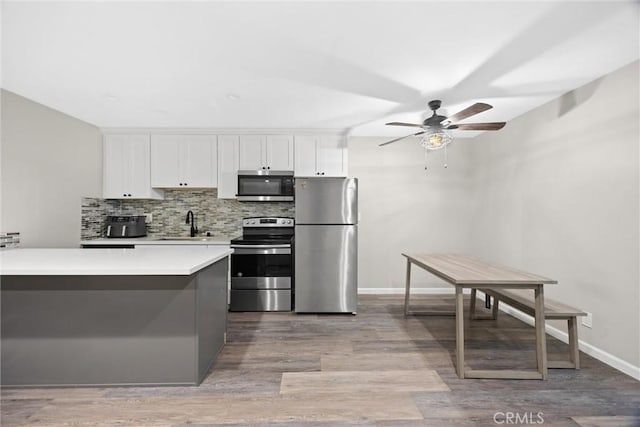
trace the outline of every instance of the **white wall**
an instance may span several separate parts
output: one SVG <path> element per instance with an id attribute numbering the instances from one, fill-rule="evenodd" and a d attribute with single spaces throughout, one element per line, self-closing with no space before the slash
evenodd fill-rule
<path id="1" fill-rule="evenodd" d="M 419 145 L 417 139 L 407 139 L 380 148 L 378 144 L 392 138 L 350 137 L 349 142 L 349 175 L 359 178 L 359 210 L 361 217 L 359 224 L 359 289 L 404 287 L 406 259 L 401 256 L 401 252 L 447 252 L 468 253 L 468 235 L 470 231 L 470 186 L 467 141 L 453 143 L 448 153 L 448 169 L 443 169 L 443 152 L 429 153 L 428 162 L 429 169 L 425 171 L 424 151 Z M 414 268 L 412 282 L 417 287 L 450 287 L 433 276 Z"/>
<path id="2" fill-rule="evenodd" d="M 61 113 L 4 90 L 1 93 L 1 196 L 0 231 L 20 231 L 22 247 L 77 247 L 80 240 L 81 218 L 81 197 L 86 196 L 100 197 L 102 192 L 102 153 L 101 134 L 97 127 Z"/>
<path id="3" fill-rule="evenodd" d="M 580 339 L 633 365 L 640 366 L 639 184 L 639 63 L 636 62 L 509 122 L 502 131 L 482 135 L 474 141 L 473 152 L 471 239 L 473 253 L 481 257 L 558 279 L 559 285 L 545 287 L 546 295 L 593 313 L 593 329 L 580 327 Z"/>

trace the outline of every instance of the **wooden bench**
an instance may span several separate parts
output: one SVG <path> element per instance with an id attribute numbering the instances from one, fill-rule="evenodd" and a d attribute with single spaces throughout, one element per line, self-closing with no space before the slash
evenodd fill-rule
<path id="1" fill-rule="evenodd" d="M 569 361 L 548 361 L 548 368 L 568 368 L 579 369 L 579 353 L 577 316 L 586 316 L 586 313 L 570 306 L 545 298 L 544 303 L 544 307 L 545 319 L 554 319 L 567 320 L 569 341 Z M 479 316 L 475 314 L 476 296 L 476 288 L 471 290 L 471 296 L 470 319 L 497 319 L 498 309 L 500 301 L 533 317 L 535 313 L 535 304 L 533 292 L 525 290 L 480 290 L 494 299 L 491 316 Z"/>

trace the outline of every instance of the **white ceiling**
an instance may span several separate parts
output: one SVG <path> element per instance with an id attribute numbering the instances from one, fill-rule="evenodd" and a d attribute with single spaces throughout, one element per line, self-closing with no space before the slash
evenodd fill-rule
<path id="1" fill-rule="evenodd" d="M 101 127 L 282 128 L 339 128 L 355 135 L 404 135 L 415 130 L 384 126 L 385 121 L 420 121 L 430 99 L 443 99 L 443 112 L 451 114 L 479 100 L 495 106 L 465 122 L 506 121 L 639 58 L 639 5 L 638 1 L 612 2 L 523 1 L 325 2 L 110 2 L 4 1 L 2 8 L 2 87 Z M 457 132 L 456 136 L 475 136 L 476 132 Z"/>

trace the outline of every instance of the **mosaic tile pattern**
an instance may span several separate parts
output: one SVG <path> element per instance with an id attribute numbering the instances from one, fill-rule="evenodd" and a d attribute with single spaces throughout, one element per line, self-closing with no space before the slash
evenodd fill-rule
<path id="1" fill-rule="evenodd" d="M 165 200 L 122 200 L 91 198 L 82 198 L 82 223 L 81 238 L 84 240 L 104 237 L 106 232 L 106 215 L 135 215 L 152 214 L 153 220 L 147 227 L 148 236 L 188 236 L 191 227 L 185 223 L 187 211 L 192 210 L 196 216 L 196 222 L 201 236 L 209 232 L 215 237 L 232 238 L 241 234 L 241 220 L 246 217 L 261 216 L 275 216 L 294 217 L 294 202 L 240 202 L 230 199 L 217 199 L 217 189 L 164 190 Z"/>

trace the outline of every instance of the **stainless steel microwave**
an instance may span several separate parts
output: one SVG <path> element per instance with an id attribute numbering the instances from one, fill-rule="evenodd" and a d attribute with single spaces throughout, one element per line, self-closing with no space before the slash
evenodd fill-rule
<path id="1" fill-rule="evenodd" d="M 238 173 L 238 190 L 237 199 L 240 201 L 264 201 L 268 202 L 283 201 L 294 201 L 294 171 L 256 170 L 240 170 Z"/>

